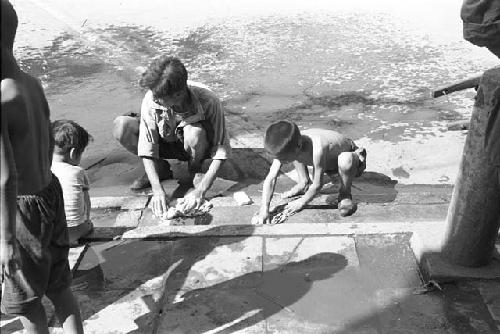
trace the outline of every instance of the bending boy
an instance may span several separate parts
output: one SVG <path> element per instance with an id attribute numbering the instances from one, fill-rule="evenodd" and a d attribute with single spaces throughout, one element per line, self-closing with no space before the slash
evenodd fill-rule
<path id="1" fill-rule="evenodd" d="M 269 126 L 265 135 L 265 148 L 274 158 L 268 174 L 263 185 L 262 205 L 258 214 L 253 219 L 253 224 L 263 224 L 270 221 L 269 207 L 278 174 L 283 163 L 293 162 L 299 178 L 298 184 L 281 196 L 287 198 L 302 194 L 301 197 L 287 204 L 284 211 L 289 214 L 300 211 L 319 191 L 323 184 L 323 173 L 328 174 L 333 180 L 334 174 L 339 174 L 341 183 L 338 199 L 338 208 L 342 216 L 351 215 L 355 210 L 355 206 L 352 201 L 351 186 L 353 178 L 361 175 L 366 167 L 366 150 L 355 145 L 353 141 L 335 131 L 320 129 L 310 129 L 300 132 L 298 127 L 295 123 L 280 121 Z M 307 166 L 313 166 L 313 178 L 311 183 Z"/>
<path id="2" fill-rule="evenodd" d="M 45 312 L 41 302 L 43 295 L 47 295 L 54 305 L 56 314 L 63 325 L 64 333 L 83 333 L 82 323 L 77 303 L 70 289 L 71 275 L 68 260 L 69 243 L 61 188 L 58 179 L 50 172 L 53 142 L 50 130 L 49 109 L 42 87 L 36 79 L 21 71 L 13 55 L 13 44 L 17 27 L 17 15 L 11 4 L 6 0 L 1 0 L 1 133 L 0 137 L 1 155 L 0 185 L 1 197 L 1 249 L 0 256 L 3 282 L 1 305 L 2 313 L 19 315 L 22 323 L 28 333 L 48 333 L 48 326 Z"/>
<path id="3" fill-rule="evenodd" d="M 126 149 L 142 158 L 145 167 L 146 175 L 135 181 L 131 188 L 139 189 L 151 186 L 153 191 L 151 205 L 155 215 L 160 216 L 167 212 L 169 201 L 160 181 L 173 177 L 167 159 L 187 160 L 191 176 L 200 171 L 203 160 L 211 158 L 212 161 L 207 172 L 198 186 L 184 197 L 184 210 L 189 210 L 200 206 L 207 191 L 211 186 L 221 165 L 229 156 L 231 150 L 225 124 L 225 119 L 220 101 L 212 91 L 200 84 L 187 81 L 188 73 L 179 58 L 164 56 L 152 62 L 140 80 L 141 86 L 148 89 L 143 99 L 140 115 L 132 114 L 118 117 L 115 121 L 114 136 Z"/>

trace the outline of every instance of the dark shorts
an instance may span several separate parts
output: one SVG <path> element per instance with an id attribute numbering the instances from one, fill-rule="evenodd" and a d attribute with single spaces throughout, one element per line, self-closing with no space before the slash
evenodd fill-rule
<path id="1" fill-rule="evenodd" d="M 160 159 L 174 159 L 182 161 L 189 161 L 191 158 L 190 154 L 185 150 L 184 145 L 184 140 L 182 128 L 176 130 L 176 135 L 178 140 L 172 142 L 160 141 L 159 154 Z M 211 136 L 213 137 L 212 131 L 208 121 L 201 121 L 199 123 L 207 133 L 208 139 L 210 143 Z M 130 112 L 123 115 L 135 118 L 140 122 L 140 113 Z M 205 159 L 210 159 L 210 150 L 207 150 L 207 153 Z"/>
<path id="2" fill-rule="evenodd" d="M 69 244 L 68 234 L 61 186 L 57 178 L 52 174 L 52 181 L 48 186 L 37 194 L 33 195 L 18 196 L 17 200 L 16 233 L 20 258 L 20 268 L 9 276 L 5 275 L 2 290 L 1 309 L 4 314 L 25 315 L 31 308 L 39 303 L 42 296 L 48 293 L 61 291 L 71 285 L 71 274 L 68 260 Z"/>

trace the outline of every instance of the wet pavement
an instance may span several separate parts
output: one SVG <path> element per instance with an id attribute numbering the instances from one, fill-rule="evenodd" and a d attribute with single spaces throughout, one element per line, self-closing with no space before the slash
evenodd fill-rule
<path id="1" fill-rule="evenodd" d="M 238 1 L 238 5 L 225 1 L 204 2 L 193 0 L 170 3 L 167 11 L 162 0 L 146 2 L 54 0 L 16 0 L 20 26 L 15 50 L 22 68 L 42 79 L 54 118 L 72 118 L 87 128 L 94 137 L 81 162 L 91 178 L 92 218 L 96 231 L 85 241 L 88 246 L 75 249 L 71 259 L 74 274 L 73 289 L 81 306 L 86 333 L 500 333 L 499 258 L 489 279 L 470 277 L 428 285 L 436 272 L 430 264 L 420 268 L 416 260 L 432 249 L 443 228 L 466 132 L 446 130 L 448 123 L 469 118 L 475 92 L 466 91 L 436 99 L 429 99 L 430 90 L 470 76 L 498 64 L 498 59 L 462 40 L 458 1 L 428 1 L 365 0 L 337 3 L 317 1 L 314 6 L 302 1 Z M 147 207 L 150 192 L 133 193 L 127 188 L 143 171 L 137 158 L 126 152 L 110 137 L 113 118 L 126 112 L 138 110 L 143 92 L 136 85 L 140 73 L 151 58 L 163 53 L 176 54 L 186 63 L 191 78 L 209 85 L 222 98 L 232 145 L 236 148 L 214 186 L 212 211 L 201 217 L 163 222 L 154 217 Z M 368 171 L 353 183 L 353 196 L 359 208 L 352 217 L 341 217 L 336 210 L 337 183 L 328 183 L 313 203 L 278 226 L 251 226 L 249 220 L 259 207 L 262 183 L 271 162 L 261 149 L 263 131 L 270 122 L 282 119 L 295 120 L 301 128 L 318 127 L 338 130 L 368 149 Z M 186 165 L 172 161 L 175 179 L 164 182 L 169 195 L 180 197 L 188 190 L 182 180 L 186 175 Z M 294 185 L 295 175 L 287 166 L 275 189 L 279 194 Z M 1 316 L 1 333 L 16 333 L 21 329 L 18 319 Z M 231 194 L 242 189 L 255 201 L 253 205 L 238 207 Z M 62 332 L 46 302 L 54 333 Z"/>
<path id="2" fill-rule="evenodd" d="M 277 226 L 249 226 L 250 217 L 259 209 L 257 205 L 237 206 L 230 190 L 212 200 L 214 207 L 206 216 L 165 222 L 152 216 L 147 195 L 94 197 L 92 215 L 96 231 L 86 240 L 87 248 L 75 249 L 72 288 L 79 301 L 87 333 L 427 333 L 500 333 L 500 257 L 494 261 L 493 275 L 439 281 L 435 286 L 432 267 L 418 267 L 416 245 L 427 242 L 441 235 L 452 188 L 448 186 L 422 185 L 407 186 L 368 177 L 355 182 L 354 198 L 359 204 L 358 210 L 352 217 L 339 217 L 335 204 L 328 201 L 336 189 L 332 184 L 304 210 Z M 2 316 L 2 333 L 18 333 L 21 323 L 15 319 Z M 258 203 L 260 183 L 238 186 Z M 277 186 L 278 192 L 287 189 L 294 181 L 282 174 Z M 61 332 L 50 306 L 46 302 L 54 333 Z"/>
<path id="3" fill-rule="evenodd" d="M 436 99 L 428 98 L 432 89 L 472 76 L 498 64 L 498 60 L 485 50 L 473 46 L 462 39 L 459 12 L 460 2 L 444 0 L 437 5 L 431 0 L 399 2 L 395 0 L 342 2 L 320 1 L 313 6 L 303 1 L 240 1 L 236 3 L 216 1 L 209 4 L 194 0 L 169 5 L 167 10 L 161 0 L 151 0 L 145 5 L 113 0 L 102 3 L 96 0 L 88 2 L 52 0 L 16 0 L 15 4 L 21 18 L 15 52 L 23 69 L 41 78 L 46 90 L 53 118 L 68 118 L 76 120 L 89 130 L 95 139 L 85 153 L 83 163 L 89 170 L 92 186 L 112 186 L 118 182 L 128 182 L 142 172 L 137 161 L 116 143 L 111 136 L 112 121 L 117 115 L 138 110 L 143 93 L 137 85 L 140 73 L 152 58 L 160 54 L 176 54 L 186 63 L 191 79 L 203 82 L 213 89 L 223 101 L 231 143 L 236 147 L 261 148 L 263 131 L 272 121 L 286 119 L 296 121 L 301 128 L 319 127 L 333 129 L 344 133 L 368 150 L 368 170 L 379 172 L 402 183 L 450 184 L 454 181 L 465 136 L 464 132 L 446 130 L 450 122 L 470 117 L 474 91 L 464 91 Z"/>

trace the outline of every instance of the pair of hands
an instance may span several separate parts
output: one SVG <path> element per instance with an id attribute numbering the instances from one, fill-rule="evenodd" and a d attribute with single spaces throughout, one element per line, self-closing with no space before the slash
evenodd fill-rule
<path id="1" fill-rule="evenodd" d="M 164 191 L 160 191 L 153 194 L 150 206 L 152 210 L 154 215 L 158 217 L 165 217 L 169 208 L 170 201 L 168 197 Z M 202 204 L 204 198 L 202 193 L 199 189 L 195 189 L 190 192 L 184 196 L 182 203 L 177 209 L 183 212 L 186 212 L 190 210 L 199 208 Z"/>

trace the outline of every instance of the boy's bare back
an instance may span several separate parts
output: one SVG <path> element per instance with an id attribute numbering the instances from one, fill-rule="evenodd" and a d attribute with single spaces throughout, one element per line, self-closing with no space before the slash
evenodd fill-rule
<path id="1" fill-rule="evenodd" d="M 302 136 L 310 139 L 312 146 L 308 148 L 310 152 L 305 156 L 311 159 L 306 158 L 301 162 L 312 167 L 314 165 L 313 160 L 313 154 L 319 154 L 324 157 L 323 164 L 324 171 L 336 171 L 338 163 L 337 160 L 338 156 L 343 152 L 352 152 L 357 148 L 353 141 L 345 136 L 333 130 L 319 129 L 315 128 L 301 131 Z"/>
<path id="2" fill-rule="evenodd" d="M 1 86 L 2 132 L 2 137 L 10 142 L 11 153 L 16 167 L 17 195 L 34 194 L 43 189 L 49 184 L 51 180 L 52 138 L 50 130 L 49 110 L 47 102 L 39 81 L 20 70 L 15 77 L 2 79 Z"/>

